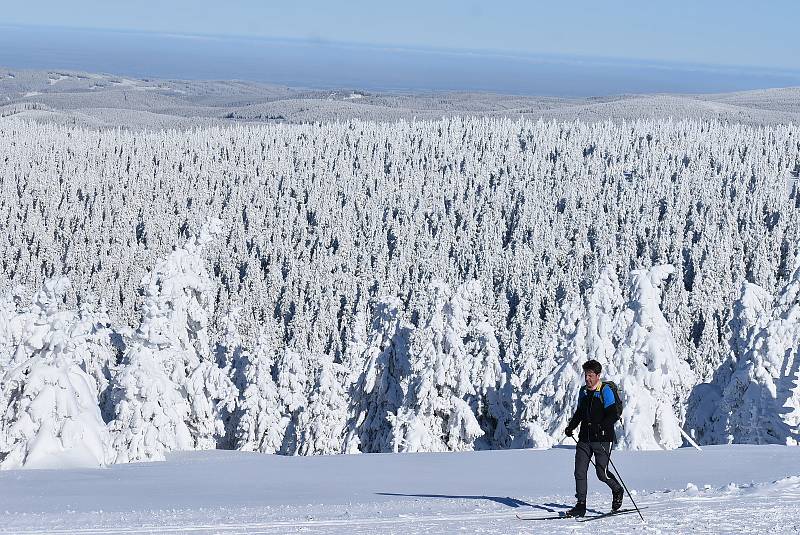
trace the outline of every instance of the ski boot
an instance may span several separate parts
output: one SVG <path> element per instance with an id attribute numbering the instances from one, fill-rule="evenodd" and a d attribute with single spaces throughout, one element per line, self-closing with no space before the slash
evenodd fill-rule
<path id="1" fill-rule="evenodd" d="M 585 516 L 586 512 L 586 503 L 583 501 L 578 501 L 574 507 L 566 512 L 565 515 L 567 517 L 581 517 Z"/>
<path id="2" fill-rule="evenodd" d="M 620 488 L 619 490 L 612 493 L 612 512 L 617 512 L 621 508 L 624 496 L 623 489 Z"/>

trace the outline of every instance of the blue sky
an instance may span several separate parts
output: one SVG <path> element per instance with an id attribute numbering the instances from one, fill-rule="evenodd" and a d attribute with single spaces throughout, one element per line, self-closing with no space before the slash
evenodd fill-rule
<path id="1" fill-rule="evenodd" d="M 101 0 L 63 0 L 11 1 L 5 3 L 0 21 L 9 24 L 27 24 L 201 34 L 250 35 L 424 47 L 501 50 L 530 53 L 561 54 L 800 69 L 800 2 L 789 0 L 741 1 L 737 0 L 605 1 L 566 0 L 542 2 L 533 1 L 409 0 L 391 2 L 376 0 L 350 0 L 343 2 L 312 0 L 290 1 L 224 0 L 139 0 L 132 2 Z"/>
<path id="2" fill-rule="evenodd" d="M 237 78 L 309 87 L 420 90 L 479 90 L 527 94 L 579 96 L 632 92 L 711 92 L 800 85 L 800 1 L 778 0 L 758 2 L 707 0 L 683 1 L 562 0 L 557 2 L 517 1 L 431 0 L 322 2 L 318 0 L 280 1 L 139 0 L 132 2 L 105 0 L 42 0 L 22 2 L 13 0 L 4 5 L 0 19 L 0 65 L 16 68 L 67 69 L 170 78 Z M 207 36 L 202 39 L 185 39 L 186 35 Z"/>

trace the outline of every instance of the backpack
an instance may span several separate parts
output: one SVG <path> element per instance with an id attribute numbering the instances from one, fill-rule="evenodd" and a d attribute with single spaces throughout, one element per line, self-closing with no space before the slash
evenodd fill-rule
<path id="1" fill-rule="evenodd" d="M 603 386 L 609 386 L 613 393 L 615 400 L 615 406 L 617 415 L 617 419 L 621 418 L 623 410 L 623 404 L 619 393 L 619 389 L 615 382 L 611 381 L 603 381 Z"/>

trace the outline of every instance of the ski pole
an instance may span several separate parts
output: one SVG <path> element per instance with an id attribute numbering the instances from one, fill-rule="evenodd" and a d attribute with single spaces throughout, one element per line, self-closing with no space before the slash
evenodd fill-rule
<path id="1" fill-rule="evenodd" d="M 611 459 L 610 450 L 608 455 L 609 461 L 620 482 L 627 494 L 633 505 L 640 517 L 643 522 L 646 523 L 642 515 L 640 510 L 636 504 L 630 492 L 624 482 L 622 478 Z M 573 437 L 575 436 L 569 435 L 577 445 L 578 441 Z M 590 457 L 590 461 L 594 466 L 594 464 Z"/>
<path id="2" fill-rule="evenodd" d="M 609 462 L 620 481 L 620 482 L 628 495 L 634 507 L 639 515 L 642 521 L 646 523 L 640 511 L 627 487 L 624 482 L 619 472 L 611 459 L 611 452 L 609 448 Z"/>

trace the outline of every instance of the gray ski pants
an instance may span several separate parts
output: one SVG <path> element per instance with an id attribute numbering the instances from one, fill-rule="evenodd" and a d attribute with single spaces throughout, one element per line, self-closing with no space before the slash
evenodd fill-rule
<path id="1" fill-rule="evenodd" d="M 608 471 L 608 467 L 611 448 L 611 442 L 587 442 L 581 441 L 576 445 L 575 466 L 574 473 L 576 485 L 576 498 L 580 501 L 586 502 L 587 488 L 587 473 L 592 455 L 594 455 L 594 459 L 597 477 L 611 488 L 612 492 L 618 492 L 622 491 L 622 487 L 613 474 Z"/>

